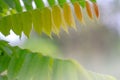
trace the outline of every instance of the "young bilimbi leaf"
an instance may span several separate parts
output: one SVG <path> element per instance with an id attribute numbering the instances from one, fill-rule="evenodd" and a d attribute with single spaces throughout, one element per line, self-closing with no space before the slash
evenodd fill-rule
<path id="1" fill-rule="evenodd" d="M 50 38 L 51 36 L 51 32 L 53 24 L 52 23 L 52 16 L 51 11 L 49 7 L 44 7 L 46 8 L 42 9 L 41 13 L 43 14 L 41 14 L 43 27 L 43 32 L 49 36 Z"/>
<path id="2" fill-rule="evenodd" d="M 76 3 L 73 3 L 75 14 L 80 23 L 84 23 L 82 12 L 81 6 L 80 6 L 78 2 L 74 2 Z"/>
<path id="3" fill-rule="evenodd" d="M 62 15 L 62 29 L 68 34 L 69 34 L 67 25 L 65 21 L 63 12 L 61 13 Z"/>
<path id="4" fill-rule="evenodd" d="M 70 3 L 65 3 L 63 6 L 63 14 L 65 21 L 68 27 L 69 26 L 73 28 L 76 29 L 76 25 L 74 19 L 71 9 L 70 5 L 68 4 Z"/>
<path id="5" fill-rule="evenodd" d="M 86 1 L 86 10 L 88 15 L 90 19 L 93 19 L 93 16 L 91 6 L 89 1 Z"/>
<path id="6" fill-rule="evenodd" d="M 61 12 L 62 14 L 60 6 L 56 5 L 52 7 L 52 17 L 54 28 L 53 26 L 54 30 L 53 28 L 55 34 L 59 35 L 61 24 L 62 26 L 62 16 Z"/>
<path id="7" fill-rule="evenodd" d="M 99 18 L 99 9 L 97 3 L 93 3 L 93 6 L 96 17 Z"/>
<path id="8" fill-rule="evenodd" d="M 23 27 L 22 30 L 27 37 L 31 36 L 30 35 L 30 34 L 32 27 L 32 20 L 31 13 L 29 12 L 24 12 L 24 14 L 21 14 L 22 22 Z"/>
<path id="9" fill-rule="evenodd" d="M 21 35 L 23 27 L 22 17 L 21 14 L 16 14 L 12 15 L 12 19 L 11 17 L 12 21 L 12 30 L 13 30 L 15 34 L 20 35 Z"/>
<path id="10" fill-rule="evenodd" d="M 42 21 L 41 10 L 40 9 L 32 11 L 32 18 L 34 30 L 39 34 L 41 34 L 42 33 L 43 23 Z"/>

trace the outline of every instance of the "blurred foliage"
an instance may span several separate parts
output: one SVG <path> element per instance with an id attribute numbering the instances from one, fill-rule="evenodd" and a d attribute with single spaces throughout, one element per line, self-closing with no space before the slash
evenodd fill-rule
<path id="1" fill-rule="evenodd" d="M 42 53 L 44 55 L 48 55 L 54 57 L 58 57 L 59 56 L 60 58 L 61 53 L 58 46 L 56 41 L 51 39 L 44 36 L 38 37 L 36 35 L 36 38 L 34 34 L 34 37 L 32 37 L 26 40 L 21 46 L 21 47 L 25 49 L 29 49 L 30 51 L 35 52 Z"/>
<path id="2" fill-rule="evenodd" d="M 2 53 L 3 51 L 3 55 L 0 55 L 0 64 L 1 68 L 0 69 L 0 78 L 4 80 L 67 80 L 65 79 L 74 80 L 114 80 L 116 79 L 112 77 L 107 75 L 103 75 L 91 72 L 86 70 L 80 65 L 76 62 L 72 60 L 65 60 L 54 58 L 47 56 L 43 56 L 42 54 L 38 53 L 34 53 L 29 51 L 25 49 L 21 49 L 18 47 L 12 47 L 9 45 L 4 41 L 0 41 L 0 49 Z M 2 64 L 4 60 L 5 62 L 7 58 L 4 58 L 6 55 L 9 59 L 10 58 L 6 64 Z M 6 70 L 7 70 L 7 73 L 3 75 L 2 73 Z M 7 64 L 7 65 L 5 68 L 4 66 Z M 6 69 L 3 69 L 4 68 Z"/>

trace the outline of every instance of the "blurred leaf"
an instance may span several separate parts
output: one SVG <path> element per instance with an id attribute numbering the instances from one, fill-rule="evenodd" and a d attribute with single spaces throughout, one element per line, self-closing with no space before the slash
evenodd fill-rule
<path id="1" fill-rule="evenodd" d="M 36 5 L 36 7 L 41 9 L 45 7 L 44 2 L 41 0 L 34 0 Z"/>
<path id="2" fill-rule="evenodd" d="M 79 22 L 84 23 L 83 17 L 82 10 L 78 2 L 77 2 L 72 5 L 74 5 L 74 9 L 77 19 L 78 17 Z"/>
<path id="3" fill-rule="evenodd" d="M 0 80 L 8 80 L 7 77 L 8 76 L 0 76 Z"/>
<path id="4" fill-rule="evenodd" d="M 9 63 L 5 63 L 8 65 L 8 72 L 7 74 L 8 80 L 67 80 L 65 79 L 74 80 L 116 80 L 113 77 L 99 74 L 93 72 L 87 71 L 80 65 L 75 61 L 71 60 L 65 60 L 54 58 L 48 56 L 44 56 L 39 53 L 34 53 L 24 49 L 21 49 L 17 47 L 11 47 L 5 42 L 4 41 L 0 41 L 0 44 L 1 45 L 5 47 L 10 47 L 10 48 L 11 50 L 15 49 L 14 50 L 12 54 L 12 57 L 10 57 Z M 0 60 L 0 64 L 2 62 L 4 61 Z M 0 78 L 4 80 L 2 76 Z M 2 47 L 0 46 L 0 47 L 2 51 Z M 5 64 L 0 65 L 2 66 Z M 5 60 L 8 58 L 4 59 Z"/>
<path id="5" fill-rule="evenodd" d="M 91 0 L 89 1 L 96 2 L 96 0 L 95 0 Z"/>
<path id="6" fill-rule="evenodd" d="M 32 10 L 33 9 L 32 2 L 34 0 L 22 0 L 25 6 L 26 10 Z"/>
<path id="7" fill-rule="evenodd" d="M 15 8 L 18 12 L 22 12 L 23 9 L 21 5 L 20 0 L 13 0 L 15 4 Z"/>
<path id="8" fill-rule="evenodd" d="M 91 5 L 89 1 L 86 1 L 86 11 L 88 15 L 89 18 L 92 19 L 93 19 L 92 8 L 91 10 Z"/>
<path id="9" fill-rule="evenodd" d="M 44 55 L 48 55 L 54 57 L 58 57 L 58 54 L 60 57 L 60 54 L 61 56 L 60 51 L 58 47 L 55 43 L 54 40 L 49 39 L 42 37 L 39 38 L 33 37 L 31 38 L 30 38 L 24 42 L 24 43 L 21 47 L 25 49 L 28 49 L 33 52 L 37 52 L 43 54 Z"/>

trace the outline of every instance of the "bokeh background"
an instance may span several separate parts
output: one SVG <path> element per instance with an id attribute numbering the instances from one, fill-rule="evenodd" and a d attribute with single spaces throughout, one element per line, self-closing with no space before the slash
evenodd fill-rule
<path id="1" fill-rule="evenodd" d="M 43 55 L 47 55 L 55 57 L 69 58 L 77 60 L 77 61 L 87 69 L 92 71 L 104 74 L 109 74 L 114 76 L 119 80 L 120 78 L 120 9 L 120 0 L 97 0 L 99 6 L 100 12 L 100 17 L 97 21 L 97 19 L 93 20 L 89 20 L 88 16 L 85 13 L 84 15 L 86 24 L 85 25 L 81 24 L 80 25 L 76 19 L 77 29 L 77 31 L 73 30 L 74 29 L 69 29 L 69 34 L 68 34 L 61 30 L 60 37 L 60 38 L 56 36 L 53 33 L 53 39 L 50 38 L 43 34 L 44 35 L 39 35 L 32 31 L 31 36 L 28 40 L 24 34 L 23 33 L 21 38 L 13 33 L 14 32 L 10 31 L 11 34 L 10 35 L 6 37 L 4 36 L 0 33 L 0 39 L 3 39 L 9 41 L 11 45 L 16 46 L 20 46 L 21 48 L 25 48 L 29 49 L 34 52 L 40 52 L 45 54 Z M 85 10 L 82 11 L 85 12 Z"/>

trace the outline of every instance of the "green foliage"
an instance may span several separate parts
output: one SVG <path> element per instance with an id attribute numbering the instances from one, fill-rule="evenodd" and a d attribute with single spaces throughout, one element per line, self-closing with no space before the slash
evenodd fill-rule
<path id="1" fill-rule="evenodd" d="M 48 39 L 50 38 L 40 37 L 41 38 L 31 37 L 33 38 L 30 37 L 29 39 L 25 41 L 23 45 L 19 46 L 22 48 L 27 49 L 33 52 L 43 53 L 43 55 L 51 56 L 54 57 L 58 57 L 59 56 L 60 57 L 62 55 L 59 49 L 54 40 Z"/>
<path id="2" fill-rule="evenodd" d="M 4 41 L 0 41 L 0 50 L 2 53 L 2 55 L 0 55 L 0 73 L 6 70 L 7 70 L 6 76 L 7 76 L 8 79 L 4 78 L 4 77 L 5 75 L 1 76 L 0 78 L 4 80 L 67 80 L 65 79 L 72 80 L 115 80 L 114 78 L 110 76 L 104 75 L 99 74 L 88 71 L 87 71 L 80 65 L 76 62 L 72 60 L 65 60 L 54 58 L 47 56 L 43 56 L 42 54 L 38 53 L 34 53 L 24 49 L 20 49 L 19 47 L 11 47 L 8 43 Z M 5 64 L 3 64 L 3 61 L 5 61 Z"/>

